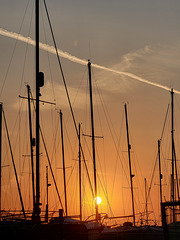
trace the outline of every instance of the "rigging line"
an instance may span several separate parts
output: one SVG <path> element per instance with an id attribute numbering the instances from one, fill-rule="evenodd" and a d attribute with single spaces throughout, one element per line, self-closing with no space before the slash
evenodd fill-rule
<path id="1" fill-rule="evenodd" d="M 68 133 L 66 126 L 66 124 L 63 125 L 64 129 L 64 140 L 68 141 L 70 143 L 68 144 L 67 145 L 66 152 L 71 152 L 72 155 L 74 153 L 73 148 L 71 144 L 71 143 Z M 74 170 L 75 168 L 76 161 L 75 160 L 73 167 L 72 166 L 71 171 L 68 179 L 67 180 L 66 185 L 68 186 Z M 67 147 L 70 146 L 69 148 Z"/>
<path id="2" fill-rule="evenodd" d="M 53 154 L 55 157 L 55 167 L 56 165 L 56 150 L 55 146 L 57 134 L 58 132 L 57 133 L 56 128 L 55 115 L 54 117 L 52 106 L 51 107 L 51 121 L 52 125 L 51 123 L 52 131 L 52 136 L 53 140 L 52 140 L 50 148 L 52 150 L 50 150 L 52 158 L 51 156 L 52 160 L 53 158 Z M 55 174 L 56 176 L 56 173 Z"/>
<path id="3" fill-rule="evenodd" d="M 26 216 L 24 206 L 22 197 L 21 192 L 21 191 L 18 179 L 16 168 L 14 160 L 14 158 L 13 154 L 10 140 L 7 126 L 7 122 L 6 121 L 4 109 L 3 110 L 3 115 L 5 127 L 8 141 L 10 150 L 11 156 L 12 161 L 15 175 L 17 186 L 20 199 L 22 210 L 25 220 L 26 220 Z"/>
<path id="4" fill-rule="evenodd" d="M 19 109 L 19 117 L 18 115 L 19 119 L 19 126 L 17 127 L 19 127 L 18 131 L 19 135 L 18 133 L 19 137 L 19 150 L 18 148 L 19 152 L 19 157 L 18 155 L 19 159 L 19 173 L 21 173 L 21 143 L 20 145 L 21 140 L 21 136 L 20 131 L 21 133 L 20 129 L 21 131 L 21 123 L 20 125 L 21 121 L 20 106 L 20 99 L 18 99 L 19 101 L 18 100 L 19 106 L 18 105 Z"/>
<path id="5" fill-rule="evenodd" d="M 55 121 L 56 120 L 55 118 L 54 122 L 55 120 L 54 126 L 55 134 L 53 134 L 52 148 L 51 159 L 55 159 L 55 175 L 57 179 L 57 148 L 58 144 L 57 141 L 57 137 L 59 130 L 58 125 L 59 127 L 59 121 Z M 54 200 L 56 203 L 56 210 L 57 208 L 57 203 L 55 195 L 55 193 L 53 190 L 54 196 Z"/>
<path id="6" fill-rule="evenodd" d="M 27 123 L 27 109 L 26 107 L 25 121 L 23 121 L 24 125 L 24 128 L 21 123 L 20 125 L 21 120 L 20 117 L 21 117 L 20 114 L 20 109 L 19 112 L 19 136 L 21 136 L 20 130 L 20 126 L 22 126 L 22 129 L 26 129 Z M 24 170 L 25 161 L 25 157 L 23 161 L 22 170 L 20 167 L 21 161 L 20 161 L 19 165 L 20 171 L 19 170 L 20 174 L 19 174 L 20 176 L 20 184 L 21 186 L 21 181 Z M 26 147 L 28 150 L 28 142 L 27 144 L 25 139 L 27 139 L 27 131 L 23 131 L 24 140 L 23 138 L 22 140 L 24 149 L 25 148 L 25 144 L 26 142 Z M 19 156 L 19 160 L 21 160 L 21 149 L 20 148 Z M 21 138 L 19 138 L 19 145 L 21 145 Z M 26 152 L 28 152 L 27 149 Z"/>
<path id="7" fill-rule="evenodd" d="M 15 130 L 15 126 L 16 127 L 18 123 L 18 118 L 19 120 L 19 131 L 20 129 L 20 124 L 21 114 L 21 110 L 23 106 L 23 102 L 20 103 L 19 101 L 19 111 L 15 120 L 14 126 L 13 127 L 12 132 L 13 134 Z M 15 142 L 14 140 L 15 144 L 15 149 L 18 141 L 18 140 L 17 140 L 19 136 L 19 140 L 20 142 L 20 132 L 18 131 L 15 137 Z M 19 172 L 20 172 L 21 158 L 20 160 L 21 156 L 19 154 Z M 20 152 L 20 147 L 19 150 Z"/>
<path id="8" fill-rule="evenodd" d="M 77 136 L 78 138 L 78 130 L 76 122 L 74 113 L 73 111 L 71 102 L 68 90 L 66 83 L 64 74 L 61 63 L 59 54 L 56 43 L 55 38 L 52 27 L 49 14 L 48 11 L 46 3 L 46 1 L 44 0 L 44 4 L 48 20 L 52 36 L 57 57 L 60 69 L 63 81 L 66 93 L 68 100 L 68 104 L 69 102 L 70 109 L 72 116 L 75 128 Z M 85 160 L 84 153 L 82 147 L 83 146 L 79 146 L 81 147 L 82 155 L 85 167 L 89 182 L 93 197 L 94 195 L 94 194 L 92 186 L 90 179 L 90 178 L 87 167 Z"/>
<path id="9" fill-rule="evenodd" d="M 106 187 L 104 190 L 104 187 L 99 176 L 99 174 L 97 174 L 98 179 L 100 184 L 105 196 L 106 196 L 107 203 L 109 207 L 110 211 L 112 215 L 113 216 L 114 216 L 111 206 L 111 204 L 110 204 L 107 192 L 107 191 Z"/>
<path id="10" fill-rule="evenodd" d="M 166 122 L 168 114 L 170 104 L 169 103 L 167 109 L 164 122 L 161 135 L 160 140 L 161 141 L 164 133 Z"/>
<path id="11" fill-rule="evenodd" d="M 61 206 L 63 210 L 64 211 L 60 195 L 59 194 L 59 193 L 56 182 L 52 168 L 48 153 L 47 149 L 43 135 L 41 128 L 42 127 L 39 127 L 40 131 L 40 132 L 42 139 L 46 154 L 50 168 L 50 169 L 52 176 L 55 186 L 58 196 Z"/>
<path id="12" fill-rule="evenodd" d="M 82 77 L 79 84 L 77 88 L 76 94 L 73 100 L 72 105 L 73 106 L 79 94 L 81 86 L 82 86 L 83 80 L 86 72 L 87 72 L 86 68 L 84 72 L 83 71 Z"/>
<path id="13" fill-rule="evenodd" d="M 54 102 L 56 98 L 54 89 L 54 85 L 53 81 L 51 68 L 50 59 L 49 53 L 50 52 L 46 51 L 48 60 L 49 69 L 50 71 L 49 70 L 50 74 L 50 78 L 52 86 L 54 100 Z M 41 10 L 41 16 L 43 24 L 44 35 L 46 44 L 47 44 L 47 38 L 45 28 L 44 20 L 43 15 L 42 8 L 40 8 Z M 40 3 L 41 5 L 41 0 Z"/>
<path id="14" fill-rule="evenodd" d="M 99 182 L 106 197 L 106 198 L 110 211 L 112 214 L 113 216 L 113 212 L 111 208 L 110 203 L 107 192 L 107 189 L 105 190 L 102 183 L 98 173 L 97 174 L 97 175 Z M 84 140 L 84 141 L 86 145 L 88 151 L 91 158 L 92 161 L 92 157 L 91 152 L 89 148 L 85 137 Z M 82 133 L 83 135 L 83 131 L 82 129 Z"/>
<path id="15" fill-rule="evenodd" d="M 97 172 L 99 183 L 100 181 L 101 186 L 106 197 L 107 202 L 111 213 L 114 217 L 114 215 L 112 209 L 110 205 L 110 203 L 107 190 L 107 182 L 106 180 L 108 179 L 104 179 L 104 175 L 102 171 L 102 168 L 100 160 L 99 163 L 101 169 L 103 184 L 104 182 L 105 188 L 103 185 L 100 178 L 99 174 Z M 97 83 L 94 73 L 94 71 L 92 71 L 93 75 L 93 76 L 95 80 L 94 82 L 98 93 L 100 99 L 100 93 Z M 100 123 L 101 133 L 102 136 L 102 125 L 101 121 L 99 108 L 97 107 L 98 114 L 99 118 L 98 118 Z M 100 158 L 98 153 L 96 150 L 97 156 L 98 161 Z M 104 141 L 103 142 L 104 144 Z"/>
<path id="16" fill-rule="evenodd" d="M 107 188 L 105 182 L 104 175 L 102 171 L 102 168 L 99 158 L 100 158 L 98 153 L 96 150 L 97 156 L 98 161 L 99 159 L 99 164 L 101 169 L 102 179 L 102 181 L 101 180 L 99 175 L 97 171 L 97 176 L 102 189 L 107 201 L 111 214 L 114 216 L 112 209 L 110 205 L 110 202 L 108 197 Z M 102 184 L 104 183 L 104 185 Z M 105 187 L 103 186 L 105 185 Z M 102 182 L 103 181 L 103 183 Z"/>
<path id="17" fill-rule="evenodd" d="M 48 20 L 52 36 L 54 45 L 56 52 L 56 54 L 59 65 L 62 77 L 64 85 L 68 100 L 70 107 L 70 108 L 72 115 L 76 130 L 77 134 L 78 132 L 78 130 L 76 124 L 75 118 L 72 107 L 70 98 L 66 83 L 64 73 L 62 67 L 61 62 L 58 51 L 56 43 L 54 34 L 51 23 L 50 18 L 47 7 L 46 2 L 45 0 L 44 0 L 44 4 Z"/>
<path id="18" fill-rule="evenodd" d="M 139 163 L 135 148 L 135 147 L 133 149 L 133 157 L 132 166 L 133 166 L 136 178 L 136 183 L 138 187 L 139 188 L 134 188 L 134 191 L 136 196 L 135 201 L 136 205 L 136 209 L 137 207 L 140 213 L 140 206 L 141 208 L 140 200 L 144 199 L 143 191 L 142 188 L 141 190 L 142 186 L 140 183 L 141 181 L 139 175 L 141 175 L 141 179 L 143 179 L 142 173 Z M 130 134 L 131 144 L 132 146 L 136 146 L 135 145 L 133 140 L 133 137 L 131 136 L 131 132 Z M 139 191 L 139 189 L 142 196 L 140 196 Z M 140 169 L 139 170 L 139 171 L 136 170 Z M 141 172 L 140 173 L 140 174 L 137 173 Z"/>
<path id="19" fill-rule="evenodd" d="M 154 167 L 151 180 L 148 192 L 147 199 L 149 198 L 152 185 L 152 183 L 154 176 L 156 166 L 158 159 L 158 154 L 157 154 Z M 168 105 L 165 118 L 162 131 L 161 136 L 161 141 L 163 136 L 166 123 L 168 114 L 170 104 L 168 104 Z"/>
<path id="20" fill-rule="evenodd" d="M 121 165 L 126 177 L 126 180 L 129 182 L 124 166 L 121 160 L 119 150 L 114 137 L 114 134 L 116 138 L 117 140 L 117 136 L 115 131 L 114 128 L 112 128 L 114 132 L 115 133 L 113 133 L 111 129 L 110 124 L 111 122 L 111 126 L 112 124 L 111 120 L 108 113 L 108 112 L 105 107 L 103 103 L 103 98 L 99 92 L 98 91 L 100 98 L 100 99 L 104 113 L 105 117 L 107 121 L 107 123 L 112 139 L 117 152 L 117 156 L 120 161 Z M 108 118 L 109 116 L 110 123 L 109 124 Z M 107 111 L 107 114 L 106 112 Z"/>
<path id="21" fill-rule="evenodd" d="M 64 126 L 64 138 L 67 138 L 64 140 L 68 141 L 67 147 L 66 151 L 69 152 L 71 152 L 72 155 L 74 155 L 75 150 L 72 149 L 75 148 L 73 149 L 77 148 L 75 146 L 77 146 L 77 138 L 75 139 L 74 146 L 73 146 L 72 146 L 69 135 L 68 134 L 67 127 L 66 129 L 66 124 L 64 124 L 63 128 Z"/>
<path id="22" fill-rule="evenodd" d="M 149 199 L 150 197 L 150 201 L 152 209 L 152 210 L 154 217 L 154 218 L 155 223 L 157 221 L 156 212 L 155 213 L 153 205 L 152 200 L 150 195 Z"/>
<path id="23" fill-rule="evenodd" d="M 60 195 L 58 189 L 54 175 L 53 171 L 49 157 L 47 149 L 43 135 L 41 127 L 39 125 L 39 128 L 40 132 L 44 147 L 46 154 L 50 169 L 53 180 L 55 186 L 59 201 L 61 205 L 63 211 L 64 213 L 64 211 Z M 36 111 L 34 102 L 33 101 L 34 110 Z M 31 96 L 33 99 L 32 93 L 30 90 Z"/>
<path id="24" fill-rule="evenodd" d="M 167 161 L 164 161 L 164 164 L 162 166 L 165 170 L 163 171 L 167 174 L 163 174 L 165 175 L 164 180 L 165 184 L 167 184 L 169 182 L 170 185 L 169 179 L 167 179 L 166 175 L 167 177 L 168 173 Z M 160 158 L 165 159 L 165 157 L 162 147 L 161 149 L 161 155 L 162 157 Z"/>
<path id="25" fill-rule="evenodd" d="M 99 97 L 100 100 L 102 105 L 103 105 L 103 100 L 101 99 L 103 99 L 100 93 L 100 91 L 96 80 L 95 83 Z M 120 143 L 120 139 L 119 137 L 118 144 L 118 148 L 119 150 Z M 113 183 L 113 187 L 112 190 L 114 187 L 115 179 L 115 175 L 114 178 Z M 112 126 L 113 126 L 112 122 L 111 121 L 110 116 L 108 115 Z M 117 167 L 115 168 L 115 172 L 116 174 Z M 114 127 L 113 129 L 114 133 L 115 133 Z M 117 159 L 116 161 L 116 167 L 117 165 Z M 121 126 L 121 131 L 122 129 L 122 124 Z M 108 120 L 106 117 L 107 121 L 108 123 Z M 94 70 L 93 73 L 94 75 Z M 116 137 L 117 139 L 117 136 Z M 119 153 L 118 154 L 119 156 Z M 125 174 L 126 176 L 126 173 Z M 113 193 L 113 190 L 112 191 Z"/>
<path id="26" fill-rule="evenodd" d="M 150 193 L 151 189 L 154 176 L 157 162 L 158 162 L 158 155 L 157 153 L 154 166 L 151 179 L 149 187 L 147 197 L 147 201 L 149 199 L 150 195 Z"/>
<path id="27" fill-rule="evenodd" d="M 119 138 L 117 142 L 118 150 L 119 152 L 120 148 L 121 140 L 123 125 L 124 125 L 124 116 L 125 118 L 124 114 L 122 114 L 122 118 L 120 128 L 119 134 Z M 112 196 L 114 191 L 115 180 L 117 172 L 118 167 L 117 169 L 118 159 L 118 154 L 116 157 L 115 170 L 115 172 L 113 180 L 113 181 Z M 122 193 L 123 195 L 123 190 Z M 124 200 L 123 203 L 124 205 Z"/>
<path id="28" fill-rule="evenodd" d="M 57 178 L 57 167 L 56 169 L 57 165 L 56 167 L 57 163 L 57 150 L 58 142 L 56 141 L 58 133 L 59 120 L 58 122 L 57 120 L 54 124 L 55 134 L 53 132 L 53 141 L 51 143 L 50 149 L 53 149 L 49 152 L 51 152 L 51 159 L 55 159 L 55 175 Z M 57 210 L 57 204 L 58 204 L 56 200 L 56 189 L 53 188 L 53 195 L 55 203 L 55 207 Z M 51 109 L 51 115 L 52 113 L 52 107 Z M 51 117 L 52 119 L 54 118 L 52 117 Z"/>
<path id="29" fill-rule="evenodd" d="M 177 139 L 176 143 L 177 141 L 178 148 L 176 149 L 179 149 L 180 147 L 179 134 L 176 134 Z M 178 119 L 175 118 L 175 126 L 176 132 L 179 132 L 178 125 L 177 126 L 177 121 L 176 120 Z M 180 111 L 180 109 L 177 99 L 176 94 L 175 97 L 176 105 L 177 105 L 179 109 Z"/>
<path id="30" fill-rule="evenodd" d="M 142 187 L 140 183 L 142 181 L 139 179 L 143 179 L 142 171 L 139 163 L 137 154 L 135 148 L 133 148 L 133 163 L 132 161 L 136 177 L 137 184 L 138 184 L 140 191 L 140 193 L 142 194 L 141 198 L 140 195 L 140 194 L 136 193 L 139 191 L 138 189 L 137 191 L 135 187 L 136 197 L 137 195 L 138 197 L 139 204 L 138 205 L 136 201 L 137 206 L 140 206 L 140 200 L 141 199 L 145 198 L 144 197 L 143 190 L 140 188 Z M 135 146 L 134 143 L 132 136 L 131 138 L 131 134 L 130 132 L 130 137 L 132 144 L 132 146 Z M 140 169 L 139 170 L 139 171 L 136 170 Z M 140 171 L 140 174 L 137 174 L 139 173 Z M 139 200 L 139 196 L 140 198 Z M 140 178 L 139 176 L 140 175 Z"/>
<path id="31" fill-rule="evenodd" d="M 15 43 L 12 54 L 10 60 L 5 76 L 0 92 L 0 96 L 1 98 L 2 93 L 4 89 L 5 83 L 7 79 L 7 78 L 10 68 L 14 55 L 16 47 L 18 42 L 18 37 L 15 42 Z M 25 17 L 29 4 L 30 0 L 29 0 L 26 6 L 24 16 L 23 14 L 23 18 L 20 26 L 19 33 L 20 34 L 22 27 L 22 26 L 24 22 Z"/>
<path id="32" fill-rule="evenodd" d="M 24 55 L 23 65 L 22 70 L 23 68 L 21 79 L 20 86 L 19 95 L 21 92 L 23 79 L 24 77 L 25 68 L 27 55 L 28 45 L 29 47 L 28 41 L 26 44 L 25 57 Z M 28 35 L 29 37 L 30 33 L 32 22 L 33 14 L 34 10 L 34 6 L 32 8 L 30 23 L 29 28 Z M 33 5 L 34 5 L 34 1 L 33 0 Z"/>
<path id="33" fill-rule="evenodd" d="M 3 175 L 6 176 L 7 176 L 7 181 L 5 178 L 5 181 L 3 177 L 2 179 L 3 183 L 2 182 L 2 186 L 5 186 L 4 197 L 3 203 L 2 206 L 4 205 L 4 202 L 6 202 L 8 207 L 9 205 L 10 207 L 10 200 L 8 196 L 8 191 L 9 193 L 8 189 L 10 188 L 11 189 L 11 166 L 10 168 L 9 166 L 7 175 Z M 2 142 L 3 144 L 2 149 L 5 151 L 3 151 L 5 155 L 4 156 L 2 159 L 3 160 L 2 164 L 4 165 L 5 163 L 9 165 L 10 167 L 11 165 L 8 155 L 8 145 L 6 141 Z M 12 197 L 12 202 L 13 200 L 13 195 Z M 6 161 L 7 158 L 7 163 Z M 9 191 L 12 192 L 11 190 Z"/>

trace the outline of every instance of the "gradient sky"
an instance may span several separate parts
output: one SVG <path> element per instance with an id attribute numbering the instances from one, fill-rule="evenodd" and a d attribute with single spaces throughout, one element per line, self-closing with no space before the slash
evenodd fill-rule
<path id="1" fill-rule="evenodd" d="M 129 72 L 153 82 L 180 90 L 180 34 L 179 27 L 180 17 L 179 13 L 180 7 L 180 0 L 97 0 L 86 1 L 82 0 L 46 0 L 49 10 L 58 48 L 75 56 L 84 59 L 90 58 L 92 62 L 115 70 Z M 93 68 L 93 77 L 100 92 L 118 138 L 119 139 L 121 135 L 120 148 L 122 152 L 126 150 L 126 139 L 125 131 L 121 127 L 124 111 L 123 103 L 128 102 L 128 110 L 132 151 L 136 153 L 136 157 L 141 170 L 137 170 L 137 174 L 141 175 L 141 188 L 143 189 L 143 178 L 150 179 L 157 149 L 157 141 L 160 137 L 167 106 L 170 101 L 170 95 L 168 91 L 139 82 L 134 79 Z M 18 95 L 26 95 L 26 90 L 24 82 L 28 82 L 34 91 L 34 52 L 33 47 L 21 42 L 6 37 L 0 36 L 0 91 L 2 91 L 0 98 L 4 105 L 11 133 L 14 131 L 15 121 L 18 114 L 19 102 Z M 34 24 L 33 1 L 12 0 L 1 0 L 0 17 L 0 27 L 11 32 L 15 32 L 34 39 Z M 77 121 L 82 123 L 87 131 L 90 131 L 87 119 L 88 113 L 87 106 L 87 67 L 62 59 L 63 66 Z M 45 73 L 45 86 L 42 90 L 43 99 L 52 101 L 56 99 L 57 109 L 61 108 L 65 116 L 68 131 L 72 131 L 70 135 L 75 136 L 73 127 L 68 126 L 72 123 L 63 86 L 56 59 L 54 55 L 41 51 L 40 67 Z M 103 163 L 106 170 L 111 189 L 112 181 L 118 180 L 118 176 L 122 177 L 121 173 L 113 179 L 116 163 L 121 168 L 120 162 L 117 163 L 117 155 L 107 125 L 97 90 L 95 90 L 95 130 L 98 135 L 103 135 L 106 152 L 106 157 Z M 44 6 L 40 4 L 43 14 L 40 18 L 41 24 L 40 41 L 53 46 L 44 11 Z M 175 112 L 176 122 L 175 136 L 178 136 L 178 119 L 180 115 L 180 96 L 175 94 L 177 108 Z M 112 207 L 114 215 L 123 213 L 117 210 L 118 202 L 118 196 L 112 200 Z M 43 114 L 47 115 L 50 107 L 42 106 Z M 100 151 L 98 155 L 103 155 L 103 146 L 99 146 Z M 167 149 L 167 156 L 163 158 L 168 159 L 170 153 Z M 166 133 L 170 135 L 170 124 Z M 50 75 L 48 57 L 50 62 L 51 70 Z M 118 184 L 113 188 L 118 190 Z M 100 115 L 103 120 L 98 120 Z M 4 80 L 5 84 L 2 90 Z M 177 145 L 177 154 L 179 153 Z"/>

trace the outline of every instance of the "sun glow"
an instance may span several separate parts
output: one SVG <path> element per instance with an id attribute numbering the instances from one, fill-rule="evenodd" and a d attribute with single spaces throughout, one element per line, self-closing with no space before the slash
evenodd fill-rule
<path id="1" fill-rule="evenodd" d="M 98 205 L 101 204 L 102 200 L 101 197 L 97 196 L 97 203 Z"/>

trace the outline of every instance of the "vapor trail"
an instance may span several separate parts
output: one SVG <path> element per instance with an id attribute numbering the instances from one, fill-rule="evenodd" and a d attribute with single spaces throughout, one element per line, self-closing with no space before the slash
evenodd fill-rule
<path id="1" fill-rule="evenodd" d="M 141 82 L 169 91 L 170 89 L 169 87 L 156 83 L 155 83 L 143 78 L 131 73 L 119 71 L 109 68 L 97 64 L 93 64 L 92 62 L 92 66 L 95 68 L 110 72 L 117 74 L 126 76 L 134 79 Z M 35 46 L 35 41 L 29 37 L 24 37 L 23 35 L 12 32 L 10 32 L 1 28 L 0 29 L 0 35 L 18 40 L 28 44 L 31 45 Z M 70 54 L 59 49 L 58 48 L 58 52 L 60 56 L 73 62 L 83 65 L 87 65 L 87 60 L 78 58 Z M 55 48 L 46 44 L 42 43 L 39 43 L 39 47 L 43 50 L 50 52 L 48 53 L 56 54 Z M 174 92 L 178 94 L 180 94 L 180 91 L 174 89 Z"/>

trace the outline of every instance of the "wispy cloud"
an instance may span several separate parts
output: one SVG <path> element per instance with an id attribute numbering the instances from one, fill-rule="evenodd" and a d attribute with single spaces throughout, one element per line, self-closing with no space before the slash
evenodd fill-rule
<path id="1" fill-rule="evenodd" d="M 122 74 L 119 79 L 118 74 L 112 75 L 108 74 L 102 71 L 99 76 L 101 86 L 105 89 L 113 90 L 117 92 L 121 91 L 122 92 L 127 92 L 127 88 L 128 89 L 132 90 L 133 87 L 132 82 L 127 81 L 127 77 L 132 79 L 135 75 L 138 80 L 155 86 L 169 91 L 170 89 L 175 87 L 179 87 L 179 81 L 180 69 L 179 71 L 180 57 L 179 52 L 176 50 L 180 48 L 179 43 L 174 43 L 174 46 L 170 45 L 166 45 L 146 46 L 141 49 L 127 53 L 120 58 L 122 59 L 111 67 L 114 73 L 115 70 L 123 72 L 128 72 L 128 74 Z M 174 90 L 175 93 L 179 93 L 179 91 Z M 136 73 L 132 75 L 130 72 Z M 109 78 L 112 81 L 108 81 Z"/>
<path id="2" fill-rule="evenodd" d="M 135 74 L 123 71 L 116 70 L 111 68 L 107 68 L 107 67 L 96 64 L 93 63 L 92 65 L 93 67 L 98 69 L 116 74 L 118 74 L 122 76 L 128 77 L 140 82 L 169 91 L 170 89 L 169 87 L 155 82 L 153 82 L 142 77 L 138 76 Z M 24 37 L 23 35 L 11 32 L 8 31 L 1 28 L 0 29 L 0 35 L 7 36 L 5 37 L 13 38 L 18 40 L 29 44 L 35 46 L 35 41 L 32 39 L 28 37 Z M 59 49 L 58 48 L 58 52 L 60 56 L 67 59 L 71 61 L 82 65 L 86 65 L 87 63 L 87 61 L 74 56 L 66 52 L 64 52 Z M 41 49 L 49 52 L 53 54 L 56 54 L 54 47 L 43 43 L 40 43 L 39 45 Z M 130 56 L 126 55 L 126 62 L 130 62 Z M 175 93 L 180 94 L 180 91 L 176 90 L 174 90 Z M 148 50 L 147 48 L 146 51 Z"/>
<path id="3" fill-rule="evenodd" d="M 149 45 L 145 46 L 145 47 L 132 52 L 126 53 L 126 54 L 122 56 L 122 59 L 119 65 L 120 65 L 121 70 L 125 70 L 129 69 L 132 65 L 134 61 L 135 61 L 139 58 L 141 58 L 145 56 L 147 54 L 151 53 L 152 51 L 151 47 Z"/>

